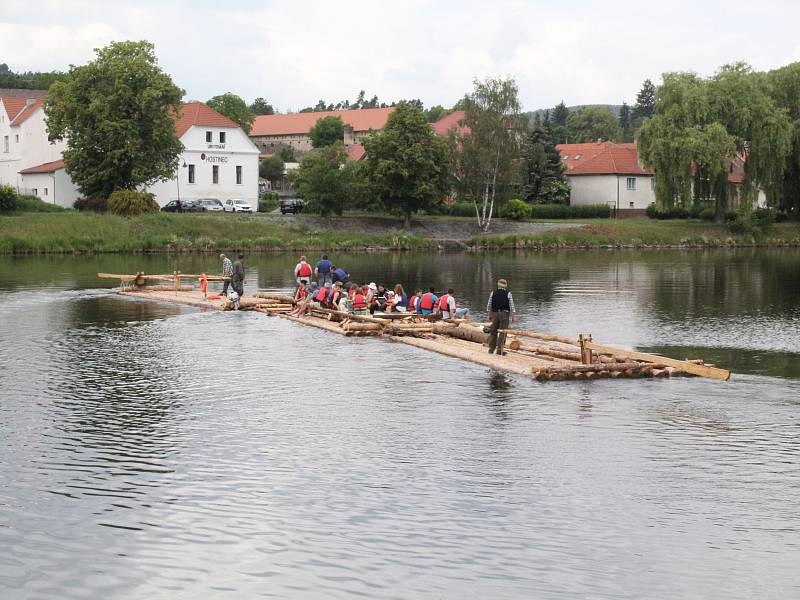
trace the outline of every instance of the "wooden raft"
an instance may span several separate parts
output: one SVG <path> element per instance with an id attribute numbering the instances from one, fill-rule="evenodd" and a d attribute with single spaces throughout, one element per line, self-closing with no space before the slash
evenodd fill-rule
<path id="1" fill-rule="evenodd" d="M 361 316 L 321 308 L 313 309 L 311 314 L 298 317 L 287 314 L 293 310 L 293 300 L 290 296 L 260 292 L 240 299 L 240 310 L 250 310 L 308 325 L 346 336 L 374 336 L 465 360 L 497 370 L 532 376 L 541 381 L 588 380 L 607 378 L 665 378 L 677 376 L 700 376 L 724 381 L 730 378 L 730 372 L 697 360 L 680 360 L 617 348 L 595 343 L 590 335 L 581 335 L 576 339 L 516 329 L 501 330 L 507 337 L 504 356 L 488 353 L 489 334 L 483 330 L 489 323 L 470 323 L 463 320 L 448 320 L 398 313 Z M 99 274 L 100 277 L 117 278 L 127 284 L 120 287 L 119 294 L 219 310 L 232 310 L 227 299 L 212 300 L 181 284 L 181 279 L 197 279 L 199 275 L 184 275 L 176 272 L 171 275 L 154 276 L 138 273 L 134 276 Z M 171 281 L 171 286 L 146 286 L 149 279 Z M 212 281 L 222 281 L 221 277 L 207 277 Z"/>

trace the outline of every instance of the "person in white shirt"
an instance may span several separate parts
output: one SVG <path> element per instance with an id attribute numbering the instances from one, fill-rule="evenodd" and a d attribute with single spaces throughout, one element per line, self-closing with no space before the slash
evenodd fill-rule
<path id="1" fill-rule="evenodd" d="M 300 262 L 295 267 L 294 272 L 297 284 L 300 285 L 307 285 L 310 281 L 312 273 L 312 267 L 307 261 L 307 256 L 300 256 Z"/>

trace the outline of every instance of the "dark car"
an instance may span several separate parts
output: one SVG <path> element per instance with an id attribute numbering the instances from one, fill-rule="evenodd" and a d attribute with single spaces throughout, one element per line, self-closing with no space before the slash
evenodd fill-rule
<path id="1" fill-rule="evenodd" d="M 202 212 L 206 211 L 206 208 L 196 200 L 175 200 L 168 202 L 164 207 L 160 208 L 162 212 Z"/>
<path id="2" fill-rule="evenodd" d="M 280 212 L 283 214 L 291 213 L 296 214 L 301 212 L 303 208 L 303 200 L 296 198 L 285 198 L 281 199 Z"/>

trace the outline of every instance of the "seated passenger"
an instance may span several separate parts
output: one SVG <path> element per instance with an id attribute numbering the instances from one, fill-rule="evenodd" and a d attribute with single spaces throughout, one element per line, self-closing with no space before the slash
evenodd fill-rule
<path id="1" fill-rule="evenodd" d="M 430 287 L 428 292 L 424 293 L 421 297 L 418 303 L 418 312 L 423 315 L 429 315 L 433 313 L 438 298 L 435 293 L 434 288 Z"/>

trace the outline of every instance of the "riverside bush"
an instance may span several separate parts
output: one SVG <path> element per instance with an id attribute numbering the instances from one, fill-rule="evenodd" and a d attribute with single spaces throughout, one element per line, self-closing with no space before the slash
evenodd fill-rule
<path id="1" fill-rule="evenodd" d="M 116 190 L 110 196 L 108 200 L 108 210 L 113 214 L 124 216 L 132 216 L 150 213 L 155 213 L 159 212 L 159 206 L 155 200 L 153 194 L 148 192 L 142 192 L 131 190 Z"/>
<path id="2" fill-rule="evenodd" d="M 82 211 L 90 211 L 104 213 L 108 211 L 108 199 L 100 196 L 91 196 L 84 198 L 79 198 L 73 203 L 73 207 L 77 210 Z"/>
<path id="3" fill-rule="evenodd" d="M 8 185 L 0 185 L 0 213 L 9 212 L 16 210 L 18 202 L 18 195 L 15 189 Z"/>
<path id="4" fill-rule="evenodd" d="M 532 213 L 532 209 L 530 205 L 521 199 L 512 199 L 505 205 L 503 212 L 503 216 L 508 219 L 519 221 L 529 219 Z"/>
<path id="5" fill-rule="evenodd" d="M 29 195 L 19 195 L 17 199 L 17 212 L 62 212 L 66 210 L 65 208 L 54 204 L 45 202 L 37 196 Z"/>
<path id="6" fill-rule="evenodd" d="M 543 204 L 543 205 L 532 205 L 532 217 L 542 219 L 580 219 L 603 218 L 609 218 L 611 214 L 611 210 L 609 206 L 605 204 L 589 205 L 581 205 Z"/>
<path id="7" fill-rule="evenodd" d="M 278 193 L 273 191 L 263 192 L 259 200 L 258 212 L 270 212 L 281 206 L 280 205 L 280 199 Z"/>

